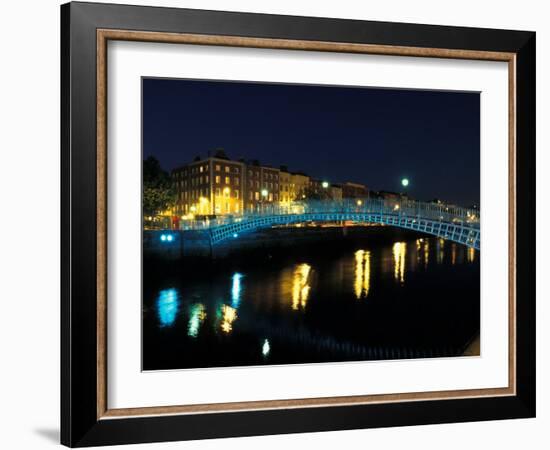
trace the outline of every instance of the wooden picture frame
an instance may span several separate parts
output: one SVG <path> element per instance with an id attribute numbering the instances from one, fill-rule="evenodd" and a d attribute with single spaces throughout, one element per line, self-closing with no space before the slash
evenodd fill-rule
<path id="1" fill-rule="evenodd" d="M 223 12 L 84 3 L 76 2 L 61 6 L 61 119 L 62 256 L 61 371 L 61 442 L 69 446 L 84 446 L 316 431 L 529 417 L 535 416 L 535 50 L 535 33 L 527 32 Z M 506 61 L 509 68 L 509 276 L 509 384 L 507 388 L 284 400 L 256 402 L 218 403 L 198 406 L 182 405 L 128 409 L 110 409 L 107 404 L 106 318 L 107 231 L 106 227 L 107 181 L 106 53 L 108 40 L 117 40 L 335 52 Z"/>

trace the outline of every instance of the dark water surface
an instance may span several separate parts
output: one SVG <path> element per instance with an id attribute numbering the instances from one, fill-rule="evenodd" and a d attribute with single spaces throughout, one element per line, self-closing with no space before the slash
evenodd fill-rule
<path id="1" fill-rule="evenodd" d="M 479 333 L 480 299 L 479 252 L 454 243 L 434 238 L 405 238 L 398 236 L 388 242 L 375 243 L 368 240 L 351 246 L 342 246 L 319 243 L 311 249 L 288 250 L 280 257 L 252 256 L 243 260 L 228 259 L 214 267 L 197 268 L 190 264 L 154 277 L 147 276 L 148 266 L 144 264 L 143 321 L 143 369 L 147 370 L 384 359 L 453 356 L 462 355 L 466 347 Z"/>

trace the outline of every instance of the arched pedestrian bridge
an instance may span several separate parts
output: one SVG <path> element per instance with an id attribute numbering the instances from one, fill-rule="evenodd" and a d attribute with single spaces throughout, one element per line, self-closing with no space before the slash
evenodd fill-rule
<path id="1" fill-rule="evenodd" d="M 357 224 L 382 224 L 421 232 L 462 244 L 475 249 L 480 250 L 479 211 L 433 203 L 428 203 L 408 200 L 353 199 L 338 200 L 321 200 L 294 202 L 290 205 L 263 205 L 258 211 L 247 213 L 241 216 L 225 216 L 212 220 L 185 222 L 182 226 L 183 230 L 207 229 L 210 233 L 211 245 L 214 246 L 230 239 L 236 239 L 243 234 L 276 226 L 310 222 L 353 222 Z"/>

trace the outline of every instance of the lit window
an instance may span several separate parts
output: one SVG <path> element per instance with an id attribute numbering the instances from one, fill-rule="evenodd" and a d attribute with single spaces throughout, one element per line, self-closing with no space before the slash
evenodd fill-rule
<path id="1" fill-rule="evenodd" d="M 235 177 L 234 182 L 235 180 L 235 185 L 239 185 L 239 180 L 240 182 L 239 177 Z"/>
<path id="2" fill-rule="evenodd" d="M 216 174 L 215 179 L 216 184 L 220 184 L 221 182 L 221 178 L 218 174 L 217 176 Z"/>
<path id="3" fill-rule="evenodd" d="M 225 166 L 225 172 L 228 173 L 230 172 L 230 167 L 229 166 Z"/>
<path id="4" fill-rule="evenodd" d="M 221 195 L 221 191 L 220 188 L 216 188 L 216 196 L 220 197 L 219 196 Z"/>
<path id="5" fill-rule="evenodd" d="M 236 190 L 234 192 L 235 195 L 233 196 L 237 199 L 239 199 L 239 192 L 240 191 Z"/>
<path id="6" fill-rule="evenodd" d="M 256 201 L 259 200 L 259 192 L 255 192 L 254 195 L 254 197 Z"/>
<path id="7" fill-rule="evenodd" d="M 225 179 L 225 184 L 230 184 L 230 177 L 226 176 Z"/>
<path id="8" fill-rule="evenodd" d="M 220 171 L 221 170 L 221 166 L 218 164 L 216 164 L 215 169 L 216 171 Z"/>
<path id="9" fill-rule="evenodd" d="M 199 169 L 201 174 L 203 171 L 203 166 L 199 166 L 201 167 Z"/>

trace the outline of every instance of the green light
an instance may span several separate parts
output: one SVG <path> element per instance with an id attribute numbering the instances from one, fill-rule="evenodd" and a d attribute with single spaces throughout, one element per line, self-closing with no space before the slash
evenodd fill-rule
<path id="1" fill-rule="evenodd" d="M 409 180 L 407 178 L 403 178 L 401 181 L 401 183 L 403 187 L 407 187 L 409 184 Z"/>

